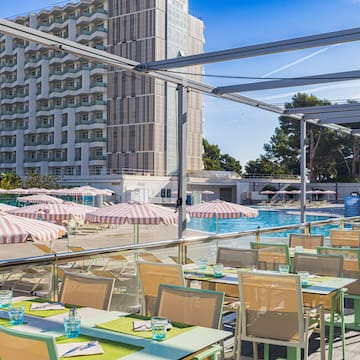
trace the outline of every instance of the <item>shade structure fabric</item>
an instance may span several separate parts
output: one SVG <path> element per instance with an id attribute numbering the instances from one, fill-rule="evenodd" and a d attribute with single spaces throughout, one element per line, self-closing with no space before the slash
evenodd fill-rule
<path id="1" fill-rule="evenodd" d="M 188 206 L 187 210 L 188 214 L 192 217 L 205 218 L 229 218 L 250 217 L 258 217 L 258 210 L 253 208 L 217 199 L 212 201 L 206 202 L 199 204 Z"/>
<path id="2" fill-rule="evenodd" d="M 112 224 L 122 224 L 126 223 L 137 224 L 148 224 L 155 225 L 163 223 L 164 224 L 175 224 L 177 221 L 178 215 L 174 210 L 157 205 L 147 203 L 143 204 L 132 202 L 130 203 L 122 203 L 107 207 L 102 208 L 94 212 L 86 214 L 86 220 L 92 222 Z"/>
<path id="3" fill-rule="evenodd" d="M 41 219 L 43 220 L 60 222 L 69 219 L 84 220 L 86 213 L 93 212 L 98 208 L 89 206 L 77 204 L 70 202 L 65 202 L 62 204 L 40 204 L 30 205 L 25 207 L 19 208 L 10 212 L 10 213 L 23 217 L 35 219 Z"/>
<path id="4" fill-rule="evenodd" d="M 43 188 L 42 188 L 32 187 L 34 188 L 30 188 L 26 189 L 28 195 L 29 194 L 47 194 L 51 192 L 51 190 Z"/>
<path id="5" fill-rule="evenodd" d="M 44 194 L 38 194 L 34 195 L 26 196 L 18 198 L 17 197 L 17 201 L 25 203 L 25 202 L 32 203 L 48 203 L 59 204 L 64 203 L 64 200 L 51 196 Z"/>
<path id="6" fill-rule="evenodd" d="M 6 226 L 0 228 L 1 234 L 1 239 L 4 244 L 5 242 L 5 238 L 10 238 L 10 243 L 21 242 L 25 241 L 27 238 L 31 237 L 32 240 L 37 241 L 50 241 L 58 238 L 66 234 L 66 227 L 61 226 L 43 221 L 36 220 L 23 218 L 18 216 L 7 213 L 0 213 L 0 218 L 1 224 L 5 224 L 10 223 L 14 227 L 13 234 L 19 234 L 19 229 L 21 229 L 23 235 L 13 235 L 10 230 Z"/>
<path id="7" fill-rule="evenodd" d="M 19 195 L 24 194 L 28 194 L 28 193 L 27 189 L 17 188 L 14 189 L 6 190 L 6 193 L 11 194 L 15 194 Z"/>

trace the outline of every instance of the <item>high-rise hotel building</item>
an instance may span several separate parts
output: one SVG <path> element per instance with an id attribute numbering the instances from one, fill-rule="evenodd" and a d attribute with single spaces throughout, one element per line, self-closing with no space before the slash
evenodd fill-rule
<path id="1" fill-rule="evenodd" d="M 65 176 L 70 175 L 86 176 L 132 172 L 159 175 L 170 175 L 177 172 L 177 129 L 176 120 L 177 98 L 175 85 L 141 75 L 131 73 L 67 53 L 6 35 L 0 35 L 0 171 L 27 175 L 33 173 Z M 84 0 L 15 18 L 15 22 L 140 62 L 152 61 L 203 52 L 203 22 L 188 14 L 188 0 Z M 202 169 L 202 142 L 203 100 L 200 94 L 190 92 L 188 103 L 188 130 L 187 169 L 192 170 Z M 193 79 L 200 80 L 203 69 L 200 65 L 185 69 Z"/>

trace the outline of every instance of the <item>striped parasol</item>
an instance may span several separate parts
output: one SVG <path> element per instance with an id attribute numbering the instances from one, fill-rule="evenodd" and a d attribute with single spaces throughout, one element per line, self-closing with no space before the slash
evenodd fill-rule
<path id="1" fill-rule="evenodd" d="M 171 209 L 156 205 L 147 203 L 143 204 L 133 202 L 129 203 L 122 203 L 102 208 L 86 215 L 86 221 L 111 224 L 125 224 L 123 223 L 139 224 L 156 225 L 161 223 L 168 224 L 173 224 L 177 222 L 178 215 Z"/>
<path id="2" fill-rule="evenodd" d="M 19 209 L 16 206 L 8 205 L 9 204 L 0 203 L 0 211 L 7 212 L 11 210 Z"/>
<path id="3" fill-rule="evenodd" d="M 11 217 L 7 217 L 4 213 L 0 212 L 0 243 L 3 244 L 21 243 L 25 241 L 29 237 L 29 233 L 11 220 Z"/>
<path id="4" fill-rule="evenodd" d="M 48 203 L 59 204 L 64 203 L 64 200 L 51 196 L 44 194 L 35 194 L 37 195 L 33 195 L 21 197 L 17 198 L 17 201 L 25 203 Z"/>
<path id="5" fill-rule="evenodd" d="M 218 233 L 218 218 L 229 218 L 252 217 L 257 217 L 259 213 L 257 209 L 217 199 L 212 201 L 202 203 L 190 206 L 187 207 L 187 212 L 191 217 L 204 218 L 216 218 L 216 233 Z"/>
<path id="6" fill-rule="evenodd" d="M 122 203 L 102 208 L 86 215 L 86 220 L 91 222 L 111 224 L 123 224 L 127 223 L 134 224 L 134 243 L 138 245 L 139 239 L 139 224 L 156 225 L 163 223 L 164 224 L 175 224 L 177 221 L 178 215 L 174 210 L 157 205 L 146 203 L 143 204 L 134 202 Z"/>
<path id="7" fill-rule="evenodd" d="M 58 238 L 66 234 L 66 230 L 65 227 L 43 221 L 40 221 L 31 219 L 27 219 L 7 213 L 0 212 L 0 229 L 1 233 L 0 237 L 3 243 L 10 243 L 23 242 L 29 238 L 35 241 L 50 241 Z M 10 228 L 5 225 L 10 223 L 12 227 Z M 5 242 L 6 237 L 10 240 Z M 23 232 L 21 233 L 19 232 L 19 228 Z"/>
<path id="8" fill-rule="evenodd" d="M 73 202 L 65 202 L 62 204 L 38 204 L 26 206 L 9 212 L 16 215 L 28 218 L 59 222 L 70 219 L 83 220 L 85 219 L 85 214 L 97 210 L 97 208 L 95 207 L 72 203 Z"/>

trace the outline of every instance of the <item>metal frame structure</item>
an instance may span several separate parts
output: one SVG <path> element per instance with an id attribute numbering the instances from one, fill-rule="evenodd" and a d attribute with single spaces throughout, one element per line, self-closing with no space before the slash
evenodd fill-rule
<path id="1" fill-rule="evenodd" d="M 329 82 L 357 79 L 360 75 L 360 71 L 355 71 L 283 80 L 259 82 L 250 84 L 243 84 L 224 87 L 216 87 L 163 71 L 167 69 L 260 56 L 309 48 L 360 40 L 360 28 L 351 29 L 273 42 L 238 48 L 151 62 L 142 64 L 107 52 L 99 50 L 34 29 L 0 18 L 0 32 L 19 38 L 57 49 L 128 71 L 138 73 L 178 85 L 178 139 L 179 161 L 179 179 L 178 192 L 179 228 L 178 235 L 179 239 L 183 239 L 183 231 L 186 226 L 185 213 L 186 179 L 186 169 L 185 165 L 186 145 L 187 91 L 195 91 L 212 96 L 218 97 L 290 117 L 297 120 L 301 121 L 301 197 L 301 222 L 305 223 L 305 205 L 306 185 L 305 181 L 306 163 L 306 122 L 320 125 L 338 131 L 360 136 L 360 123 L 356 116 L 360 107 L 354 105 L 313 107 L 285 110 L 280 107 L 234 93 L 240 91 L 251 91 Z"/>

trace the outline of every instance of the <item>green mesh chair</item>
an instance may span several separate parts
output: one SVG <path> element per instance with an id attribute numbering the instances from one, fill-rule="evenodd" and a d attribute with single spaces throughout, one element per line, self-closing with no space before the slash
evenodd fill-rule
<path id="1" fill-rule="evenodd" d="M 275 244 L 265 243 L 251 242 L 250 245 L 251 249 L 254 249 L 258 251 L 258 258 L 257 265 L 258 269 L 265 270 L 273 270 L 278 271 L 280 264 L 285 264 L 290 265 L 289 248 L 287 244 Z"/>
<path id="2" fill-rule="evenodd" d="M 5 360 L 24 359 L 24 355 L 27 360 L 59 360 L 59 358 L 54 337 L 40 334 L 33 334 L 28 332 L 24 332 L 6 327 L 0 326 L 0 359 Z"/>

